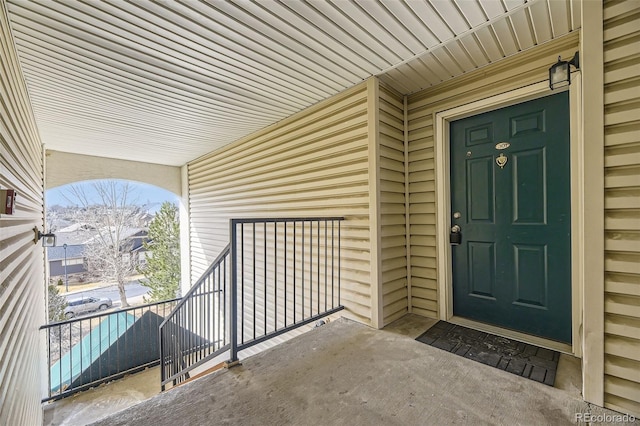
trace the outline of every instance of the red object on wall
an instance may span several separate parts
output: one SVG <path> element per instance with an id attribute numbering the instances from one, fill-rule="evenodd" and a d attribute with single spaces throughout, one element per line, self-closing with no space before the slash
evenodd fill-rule
<path id="1" fill-rule="evenodd" d="M 12 189 L 4 189 L 0 191 L 0 200 L 2 200 L 2 204 L 0 204 L 0 213 L 9 215 L 13 214 L 15 207 L 16 192 Z"/>

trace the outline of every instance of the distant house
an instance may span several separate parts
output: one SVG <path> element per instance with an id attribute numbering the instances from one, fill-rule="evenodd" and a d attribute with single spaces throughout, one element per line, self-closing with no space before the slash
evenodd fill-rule
<path id="1" fill-rule="evenodd" d="M 66 248 L 61 245 L 54 247 L 48 247 L 47 252 L 49 265 L 49 269 L 51 278 L 58 277 L 69 276 L 76 276 L 76 274 L 82 274 L 87 272 L 85 259 L 84 256 L 84 245 L 67 245 Z"/>
<path id="2" fill-rule="evenodd" d="M 152 252 L 147 250 L 141 243 L 140 245 L 134 248 L 130 251 L 132 259 L 136 261 L 138 266 L 142 269 L 146 268 L 147 259 L 152 256 Z M 147 242 L 150 240 L 146 240 Z"/>
<path id="3" fill-rule="evenodd" d="M 69 279 L 77 279 L 83 274 L 90 272 L 85 253 L 86 245 L 96 238 L 96 231 L 77 225 L 72 225 L 56 233 L 56 246 L 47 248 L 47 255 L 51 280 L 56 280 L 65 276 L 65 263 L 66 265 L 66 274 Z M 123 234 L 124 242 L 121 248 L 124 260 L 130 261 L 142 266 L 146 263 L 146 258 L 149 254 L 143 244 L 147 239 L 148 230 L 141 228 L 127 228 Z M 65 243 L 67 245 L 65 262 Z"/>
<path id="4" fill-rule="evenodd" d="M 129 256 L 130 261 L 142 267 L 146 264 L 146 259 L 149 254 L 143 243 L 148 240 L 148 230 L 143 228 L 130 228 L 124 231 L 125 239 L 126 241 L 122 249 L 127 251 Z M 124 252 L 122 257 L 125 257 Z"/>
<path id="5" fill-rule="evenodd" d="M 148 230 L 143 228 L 129 228 L 124 231 L 124 239 L 126 239 L 129 246 L 128 249 L 132 252 L 143 248 L 143 244 L 147 239 L 148 234 Z"/>

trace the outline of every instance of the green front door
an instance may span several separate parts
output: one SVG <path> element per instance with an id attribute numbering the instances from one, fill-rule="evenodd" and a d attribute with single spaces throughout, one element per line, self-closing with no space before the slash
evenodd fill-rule
<path id="1" fill-rule="evenodd" d="M 450 127 L 451 153 L 451 224 L 460 226 L 461 244 L 452 246 L 453 269 L 454 315 L 564 342 L 571 342 L 571 285 L 569 108 L 568 93 L 564 92 L 452 122 Z"/>

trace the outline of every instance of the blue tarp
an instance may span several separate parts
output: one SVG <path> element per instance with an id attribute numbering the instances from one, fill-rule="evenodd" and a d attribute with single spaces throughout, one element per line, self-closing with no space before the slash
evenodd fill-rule
<path id="1" fill-rule="evenodd" d="M 122 312 L 109 315 L 96 327 L 58 361 L 51 368 L 51 392 L 58 392 L 60 389 L 64 390 L 88 368 L 122 336 L 136 321 L 136 316 Z"/>

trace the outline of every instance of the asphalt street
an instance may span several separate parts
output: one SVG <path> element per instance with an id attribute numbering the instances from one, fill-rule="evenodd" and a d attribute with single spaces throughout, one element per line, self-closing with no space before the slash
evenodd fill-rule
<path id="1" fill-rule="evenodd" d="M 71 299 L 85 297 L 89 297 L 110 298 L 113 302 L 113 307 L 120 307 L 120 298 L 117 285 L 113 284 L 108 286 L 86 290 L 81 292 L 78 292 L 68 296 L 68 299 Z M 140 281 L 131 281 L 125 285 L 125 291 L 127 299 L 130 304 L 135 301 L 141 300 L 143 296 L 147 293 L 149 289 L 138 282 Z"/>

